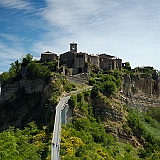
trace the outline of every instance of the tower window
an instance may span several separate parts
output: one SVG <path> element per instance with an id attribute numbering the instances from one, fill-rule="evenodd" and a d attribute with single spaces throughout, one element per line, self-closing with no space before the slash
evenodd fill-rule
<path id="1" fill-rule="evenodd" d="M 76 58 L 83 58 L 83 54 L 78 54 L 77 53 Z"/>

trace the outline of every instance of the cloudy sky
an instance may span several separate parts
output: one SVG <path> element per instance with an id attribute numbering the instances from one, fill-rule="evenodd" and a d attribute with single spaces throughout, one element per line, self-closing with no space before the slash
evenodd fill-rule
<path id="1" fill-rule="evenodd" d="M 160 65 L 159 61 L 160 55 L 160 0 L 89 0 L 81 0 L 77 1 L 73 0 L 0 0 L 0 72 L 8 71 L 11 62 L 13 62 L 22 58 L 28 53 L 32 54 L 37 59 L 39 59 L 42 52 L 49 51 L 57 53 L 58 55 L 69 50 L 69 44 L 75 41 L 78 45 L 78 51 L 86 52 L 90 54 L 97 54 L 106 53 L 121 58 L 124 62 L 129 61 L 133 69 L 135 66 L 153 66 L 155 69 L 160 70 Z"/>

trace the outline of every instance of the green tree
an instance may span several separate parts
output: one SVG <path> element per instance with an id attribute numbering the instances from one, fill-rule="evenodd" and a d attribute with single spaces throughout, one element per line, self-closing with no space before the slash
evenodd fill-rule
<path id="1" fill-rule="evenodd" d="M 11 65 L 8 72 L 3 72 L 0 76 L 0 80 L 3 86 L 4 85 L 8 83 L 11 83 L 15 81 L 20 79 L 21 77 L 19 73 L 20 69 L 21 69 L 21 65 L 17 59 L 16 61 L 10 64 Z"/>
<path id="2" fill-rule="evenodd" d="M 48 68 L 51 72 L 55 72 L 56 70 L 56 66 L 57 68 L 58 62 L 56 61 L 51 61 L 46 64 L 48 67 Z"/>
<path id="3" fill-rule="evenodd" d="M 100 93 L 100 89 L 98 85 L 94 85 L 91 91 L 91 96 L 92 98 L 96 98 L 99 94 Z"/>
<path id="4" fill-rule="evenodd" d="M 77 96 L 77 102 L 83 102 L 84 100 L 84 95 L 81 91 L 81 93 L 78 93 Z"/>
<path id="5" fill-rule="evenodd" d="M 73 108 L 77 105 L 77 96 L 75 95 L 71 95 L 70 99 L 69 99 L 68 103 L 72 109 Z"/>
<path id="6" fill-rule="evenodd" d="M 128 69 L 126 70 L 131 71 L 131 67 L 129 62 L 125 62 L 125 69 Z"/>
<path id="7" fill-rule="evenodd" d="M 25 67 L 33 60 L 33 55 L 29 54 L 27 54 L 22 60 L 22 64 L 21 65 Z"/>
<path id="8" fill-rule="evenodd" d="M 31 135 L 23 134 L 25 133 L 21 130 L 17 129 L 16 130 L 12 127 L 11 127 L 6 131 L 2 131 L 4 132 L 0 133 L 0 159 L 3 160 L 10 160 L 8 159 L 17 160 L 21 160 L 28 159 L 35 160 L 40 160 L 41 158 L 39 147 L 38 147 L 30 142 L 32 137 Z"/>
<path id="9" fill-rule="evenodd" d="M 102 88 L 104 88 L 103 92 L 106 96 L 110 97 L 108 96 L 114 95 L 112 94 L 116 91 L 117 87 L 116 89 L 116 84 L 112 81 L 107 81 L 104 83 L 104 87 Z"/>
<path id="10" fill-rule="evenodd" d="M 2 84 L 2 86 L 6 84 L 11 82 L 11 80 L 10 73 L 8 72 L 3 72 L 0 76 L 0 80 Z"/>
<path id="11" fill-rule="evenodd" d="M 32 62 L 28 64 L 26 68 L 26 77 L 29 79 L 34 79 L 41 78 L 46 81 L 48 81 L 50 77 L 51 72 L 49 71 L 47 66 L 43 66 L 42 64 L 34 62 Z"/>

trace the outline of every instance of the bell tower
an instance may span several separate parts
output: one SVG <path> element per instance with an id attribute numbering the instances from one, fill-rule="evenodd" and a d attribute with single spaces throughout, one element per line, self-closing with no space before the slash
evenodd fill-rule
<path id="1" fill-rule="evenodd" d="M 72 42 L 74 43 L 70 43 L 70 51 L 73 52 L 77 52 L 77 43 Z"/>

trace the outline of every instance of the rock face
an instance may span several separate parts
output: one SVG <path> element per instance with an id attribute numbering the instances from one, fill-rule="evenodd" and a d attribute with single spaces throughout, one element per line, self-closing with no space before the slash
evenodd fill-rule
<path id="1" fill-rule="evenodd" d="M 111 133 L 117 140 L 125 143 L 129 143 L 136 147 L 141 146 L 136 137 L 134 137 L 131 130 L 128 126 L 126 118 L 128 114 L 124 106 L 125 102 L 122 102 L 119 95 L 115 95 L 115 97 L 110 100 L 110 103 L 108 100 L 105 96 L 101 95 L 100 97 L 94 99 L 92 103 L 94 116 L 97 117 L 98 117 L 103 121 L 107 133 Z"/>
<path id="2" fill-rule="evenodd" d="M 25 93 L 31 93 L 38 92 L 42 92 L 44 88 L 44 81 L 39 79 L 35 80 L 21 80 L 11 84 L 8 84 L 3 87 L 2 88 L 2 93 L 0 97 L 0 102 L 2 102 L 10 98 L 11 98 L 12 95 L 17 91 L 19 90 L 17 89 L 23 89 Z"/>
<path id="3" fill-rule="evenodd" d="M 144 75 L 145 74 L 137 75 L 136 75 L 132 77 L 131 76 L 126 74 L 127 75 L 123 75 L 122 80 L 122 82 L 121 91 L 119 95 L 119 99 L 124 103 L 131 107 L 134 107 L 143 110 L 147 110 L 148 107 L 159 107 L 160 103 L 160 84 L 158 79 L 154 80 L 152 77 Z"/>
<path id="4" fill-rule="evenodd" d="M 160 84 L 158 78 L 154 79 L 152 78 L 154 77 L 144 74 L 136 74 L 133 76 L 127 75 L 129 74 L 124 74 L 122 77 L 122 87 L 121 87 L 123 94 L 128 95 L 126 96 L 133 94 L 137 91 L 140 91 L 146 94 L 147 95 L 152 95 L 160 97 Z"/>
<path id="5" fill-rule="evenodd" d="M 128 127 L 126 118 L 127 116 L 127 112 L 124 106 L 127 105 L 127 106 L 136 108 L 140 110 L 146 111 L 150 107 L 160 107 L 160 84 L 158 80 L 154 80 L 152 77 L 144 75 L 144 74 L 132 76 L 126 74 L 122 76 L 122 82 L 121 91 L 115 94 L 110 100 L 106 97 L 102 95 L 100 97 L 93 99 L 92 106 L 93 106 L 93 110 L 95 117 L 100 117 L 100 118 L 103 122 L 105 124 L 106 132 L 111 134 L 121 141 L 129 142 L 130 143 L 134 146 L 139 146 L 138 140 L 133 136 L 130 128 Z"/>
<path id="6" fill-rule="evenodd" d="M 119 100 L 113 98 L 112 101 L 108 101 L 110 100 L 106 97 L 102 95 L 101 96 L 94 99 L 93 100 L 92 104 L 93 108 L 93 112 L 95 117 L 98 117 L 104 122 L 107 134 L 108 133 L 110 133 L 116 137 L 116 138 L 121 139 L 125 139 L 129 141 L 131 141 L 132 137 L 131 133 L 130 135 L 130 130 L 128 130 L 124 127 L 127 121 L 125 117 L 126 117 L 127 113 L 123 107 L 123 106 Z"/>

